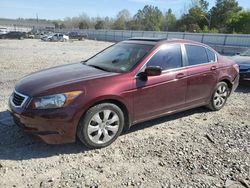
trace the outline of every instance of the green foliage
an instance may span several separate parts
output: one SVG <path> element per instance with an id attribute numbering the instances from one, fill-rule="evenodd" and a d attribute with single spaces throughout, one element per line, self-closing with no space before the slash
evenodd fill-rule
<path id="1" fill-rule="evenodd" d="M 160 31 L 161 23 L 162 16 L 163 16 L 161 11 L 157 7 L 146 5 L 143 9 L 138 11 L 136 15 L 135 14 L 134 19 L 139 26 L 138 28 L 142 29 L 140 30 L 151 31 Z"/>
<path id="2" fill-rule="evenodd" d="M 230 31 L 233 32 L 241 33 L 246 34 L 250 34 L 250 11 L 243 11 L 236 14 L 232 17 L 232 18 L 230 22 Z"/>
<path id="3" fill-rule="evenodd" d="M 209 29 L 209 28 L 206 24 L 206 27 L 205 25 L 202 31 L 202 33 L 219 33 L 219 30 L 215 28 Z"/>
<path id="4" fill-rule="evenodd" d="M 182 15 L 181 19 L 178 22 L 179 30 L 183 31 L 184 28 L 184 31 L 193 32 L 201 32 L 205 25 L 210 25 L 209 21 L 210 21 L 208 17 L 209 17 L 207 10 L 209 5 L 209 4 L 207 1 L 203 0 L 193 0 L 192 3 L 191 7 L 188 11 L 188 13 Z"/>
<path id="5" fill-rule="evenodd" d="M 219 29 L 220 32 L 227 32 L 229 31 L 229 27 L 231 20 L 232 17 L 240 11 L 243 9 L 241 8 L 236 0 L 216 0 L 216 5 L 211 9 L 212 21 L 212 26 L 218 29 Z"/>
<path id="6" fill-rule="evenodd" d="M 189 8 L 178 20 L 170 8 L 167 12 L 160 11 L 158 7 L 147 5 L 142 9 L 138 10 L 134 16 L 131 16 L 127 9 L 122 10 L 117 14 L 116 18 L 111 18 L 107 17 L 103 18 L 98 17 L 96 18 L 89 18 L 86 14 L 82 14 L 78 17 L 66 18 L 63 21 L 57 20 L 53 22 L 56 28 L 76 28 L 85 29 L 89 28 L 102 29 L 129 30 L 161 31 L 170 31 L 193 32 L 216 33 L 220 32 L 227 33 L 239 33 L 250 34 L 250 11 L 243 11 L 236 0 L 216 0 L 216 5 L 209 10 L 209 4 L 208 0 L 192 0 Z"/>
<path id="7" fill-rule="evenodd" d="M 105 25 L 105 22 L 103 20 L 99 20 L 99 22 L 98 20 L 95 26 L 95 29 L 99 30 L 100 29 L 104 29 Z"/>
<path id="8" fill-rule="evenodd" d="M 84 20 L 80 22 L 79 25 L 79 29 L 88 29 L 89 27 L 88 22 L 85 20 Z"/>
<path id="9" fill-rule="evenodd" d="M 127 25 L 129 24 L 127 24 L 130 19 L 130 14 L 128 10 L 126 9 L 123 10 L 119 12 L 115 21 L 112 28 L 116 30 L 126 30 L 128 26 Z"/>
<path id="10" fill-rule="evenodd" d="M 166 12 L 165 16 L 162 17 L 161 26 L 161 30 L 164 31 L 174 31 L 176 30 L 176 26 L 177 20 L 175 16 L 172 12 L 172 9 L 169 9 L 167 13 Z"/>

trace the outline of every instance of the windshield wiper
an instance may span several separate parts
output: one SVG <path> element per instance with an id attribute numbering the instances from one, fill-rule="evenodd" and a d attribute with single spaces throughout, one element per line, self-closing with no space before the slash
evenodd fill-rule
<path id="1" fill-rule="evenodd" d="M 95 65 L 87 65 L 93 67 L 97 69 L 102 70 L 107 72 L 111 72 L 110 71 L 102 67 Z"/>
<path id="2" fill-rule="evenodd" d="M 85 63 L 89 60 L 83 60 L 79 63 L 81 63 L 85 65 L 87 64 Z"/>

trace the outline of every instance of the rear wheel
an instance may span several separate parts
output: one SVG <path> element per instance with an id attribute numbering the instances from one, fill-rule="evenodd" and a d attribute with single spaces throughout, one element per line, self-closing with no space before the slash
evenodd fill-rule
<path id="1" fill-rule="evenodd" d="M 124 115 L 121 109 L 117 106 L 113 104 L 109 103 L 102 103 L 91 108 L 87 111 L 85 115 L 80 122 L 78 126 L 77 132 L 77 136 L 83 144 L 90 148 L 100 148 L 105 147 L 109 145 L 114 142 L 121 133 L 123 129 L 124 125 Z"/>
<path id="2" fill-rule="evenodd" d="M 209 102 L 208 108 L 214 111 L 217 111 L 223 108 L 226 103 L 228 97 L 230 93 L 230 88 L 229 88 L 227 83 L 223 82 L 219 82 L 217 85 L 215 90 L 213 94 L 211 99 L 210 100 L 210 104 Z"/>

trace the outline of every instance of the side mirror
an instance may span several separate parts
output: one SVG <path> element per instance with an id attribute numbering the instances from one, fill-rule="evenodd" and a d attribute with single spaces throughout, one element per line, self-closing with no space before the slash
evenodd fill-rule
<path id="1" fill-rule="evenodd" d="M 146 75 L 149 76 L 158 76 L 162 74 L 162 69 L 158 66 L 150 66 L 146 68 L 145 71 Z"/>

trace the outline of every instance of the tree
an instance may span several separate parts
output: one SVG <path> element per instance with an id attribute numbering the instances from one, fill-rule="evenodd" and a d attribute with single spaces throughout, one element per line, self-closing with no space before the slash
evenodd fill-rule
<path id="1" fill-rule="evenodd" d="M 192 0 L 192 2 L 188 11 L 188 13 L 182 15 L 182 16 L 179 21 L 178 19 L 177 26 L 179 30 L 180 31 L 197 32 L 201 32 L 204 27 L 207 26 L 209 29 L 210 27 L 210 22 L 211 24 L 210 17 L 208 12 L 208 8 L 209 4 L 206 0 Z"/>
<path id="2" fill-rule="evenodd" d="M 192 0 L 191 3 L 190 7 L 192 8 L 195 7 L 199 7 L 203 12 L 207 12 L 209 4 L 210 3 L 205 0 Z"/>
<path id="3" fill-rule="evenodd" d="M 211 26 L 210 25 L 210 23 L 207 19 L 208 15 L 208 11 L 207 13 L 209 3 L 207 1 L 203 0 L 193 0 L 191 6 L 193 6 L 189 9 L 187 14 L 182 15 L 181 19 L 178 22 L 178 24 L 179 30 L 183 31 L 196 32 L 201 32 L 203 28 L 207 25 Z"/>
<path id="4" fill-rule="evenodd" d="M 99 20 L 99 22 L 98 20 L 95 26 L 95 29 L 98 29 L 96 30 L 100 29 L 104 29 L 105 25 L 105 22 L 103 20 Z"/>
<path id="5" fill-rule="evenodd" d="M 59 22 L 55 21 L 51 22 L 54 24 L 56 29 L 58 29 L 60 27 Z"/>
<path id="6" fill-rule="evenodd" d="M 127 28 L 127 23 L 130 19 L 131 18 L 130 15 L 129 11 L 126 9 L 123 10 L 119 12 L 115 21 L 113 25 L 113 29 L 122 30 L 128 29 Z"/>
<path id="7" fill-rule="evenodd" d="M 139 27 L 141 30 L 152 31 L 160 31 L 161 22 L 162 16 L 163 16 L 161 11 L 156 7 L 150 5 L 146 5 L 143 9 L 138 11 L 136 15 L 134 16 L 134 20 L 135 20 L 138 25 L 139 23 Z"/>
<path id="8" fill-rule="evenodd" d="M 166 16 L 162 17 L 161 30 L 164 31 L 174 31 L 176 28 L 176 20 L 177 20 L 175 16 L 172 12 L 172 9 L 169 9 L 165 15 Z"/>
<path id="9" fill-rule="evenodd" d="M 232 17 L 232 18 L 230 22 L 230 31 L 233 32 L 241 33 L 246 34 L 250 34 L 250 11 L 243 11 L 236 14 Z"/>
<path id="10" fill-rule="evenodd" d="M 65 24 L 63 23 L 62 22 L 59 26 L 60 29 L 62 29 L 66 28 Z"/>
<path id="11" fill-rule="evenodd" d="M 88 22 L 85 20 L 84 20 L 80 22 L 79 25 L 79 29 L 88 29 L 89 27 Z"/>
<path id="12" fill-rule="evenodd" d="M 216 0 L 216 4 L 215 5 L 211 10 L 212 22 L 212 26 L 218 28 L 220 32 L 228 32 L 229 25 L 232 17 L 240 11 L 243 9 L 241 8 L 236 0 Z"/>

